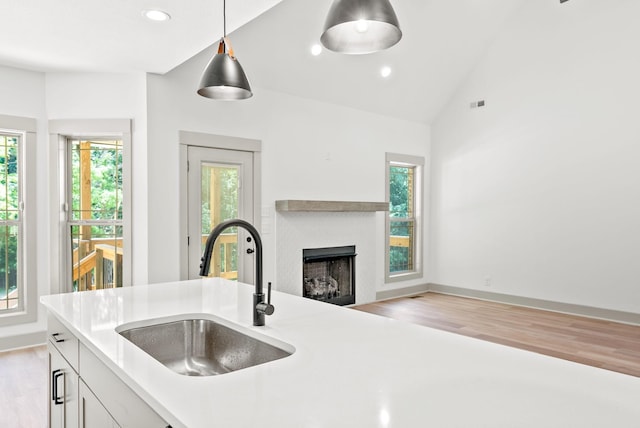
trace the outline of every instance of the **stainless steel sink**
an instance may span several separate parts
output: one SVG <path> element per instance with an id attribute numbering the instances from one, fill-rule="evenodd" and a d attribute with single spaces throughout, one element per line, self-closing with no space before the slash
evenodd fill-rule
<path id="1" fill-rule="evenodd" d="M 190 376 L 207 376 L 218 375 L 243 369 L 283 358 L 292 354 L 294 350 L 291 346 L 283 343 L 271 344 L 209 319 L 186 319 L 175 321 L 158 323 L 119 331 L 120 334 L 168 368 L 180 374 Z"/>

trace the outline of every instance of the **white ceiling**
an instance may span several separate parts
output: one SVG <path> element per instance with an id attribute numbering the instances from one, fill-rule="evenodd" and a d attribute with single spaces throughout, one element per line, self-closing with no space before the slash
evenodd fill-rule
<path id="1" fill-rule="evenodd" d="M 223 33 L 223 0 L 0 0 L 0 64 L 39 71 L 95 71 L 118 72 L 142 71 L 156 73 L 165 73 L 215 42 Z M 230 31 L 244 24 L 282 0 L 227 0 L 227 29 Z M 160 9 L 169 13 L 173 19 L 164 23 L 152 22 L 141 16 L 144 9 Z"/>
<path id="2" fill-rule="evenodd" d="M 399 44 L 386 51 L 368 55 L 348 56 L 325 51 L 318 57 L 310 55 L 310 46 L 318 41 L 330 0 L 227 0 L 227 31 L 241 27 L 230 35 L 236 53 L 258 97 L 260 87 L 410 120 L 430 123 L 464 78 L 468 74 L 508 19 L 525 0 L 392 0 L 403 31 L 403 37 Z M 222 0 L 0 0 L 0 14 L 3 18 L 0 28 L 0 64 L 37 71 L 86 71 L 119 72 L 142 71 L 164 74 L 217 41 L 222 33 Z M 141 10 L 151 8 L 165 9 L 173 18 L 167 23 L 149 22 L 142 17 Z M 379 70 L 384 64 L 392 67 L 392 74 L 387 80 L 380 77 Z"/>
<path id="3" fill-rule="evenodd" d="M 252 85 L 414 121 L 430 123 L 486 50 L 510 16 L 523 4 L 525 0 L 391 0 L 404 33 L 401 41 L 390 49 L 369 55 L 347 55 L 324 51 L 318 58 L 310 55 L 310 46 L 318 41 L 331 0 L 285 0 L 254 21 L 237 30 L 232 39 L 236 53 Z M 386 80 L 380 76 L 380 68 L 386 65 L 392 67 L 392 75 Z M 555 2 L 559 0 L 535 0 Z"/>

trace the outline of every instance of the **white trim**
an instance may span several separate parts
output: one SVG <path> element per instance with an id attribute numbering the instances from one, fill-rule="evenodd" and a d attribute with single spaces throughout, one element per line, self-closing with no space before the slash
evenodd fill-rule
<path id="1" fill-rule="evenodd" d="M 0 337 L 0 352 L 9 351 L 37 346 L 46 345 L 46 331 L 38 331 L 40 332 L 28 333 L 19 335 L 4 337 Z"/>
<path id="2" fill-rule="evenodd" d="M 415 226 L 415 238 L 414 271 L 391 274 L 389 262 L 390 226 L 390 210 L 385 216 L 385 244 L 384 283 L 387 284 L 416 279 L 423 277 L 423 257 L 424 251 L 423 244 L 424 222 L 424 199 L 423 194 L 424 190 L 424 166 L 425 162 L 424 157 L 386 152 L 385 155 L 385 200 L 390 202 L 390 180 L 389 171 L 391 164 L 413 167 L 415 167 L 415 175 L 414 179 L 415 215 L 413 219 Z"/>
<path id="3" fill-rule="evenodd" d="M 180 280 L 188 280 L 188 255 L 189 247 L 187 242 L 188 236 L 188 157 L 187 152 L 188 146 L 195 146 L 216 149 L 251 152 L 253 156 L 253 223 L 257 230 L 261 231 L 261 226 L 258 222 L 262 219 L 261 212 L 261 156 L 262 142 L 258 140 L 180 130 L 178 135 L 179 153 L 179 186 L 180 192 L 179 196 L 180 206 L 179 220 L 180 240 L 179 248 L 180 272 Z"/>
<path id="4" fill-rule="evenodd" d="M 131 136 L 132 124 L 132 119 L 66 119 L 49 121 L 51 153 L 58 153 L 50 157 L 50 194 L 59 196 L 51 198 L 51 212 L 59 215 L 51 215 L 51 247 L 59 250 L 51 254 L 51 293 L 70 291 L 63 287 L 69 276 L 68 269 L 60 269 L 67 257 L 68 249 L 65 244 L 66 236 L 66 216 L 65 207 L 67 195 L 65 193 L 68 186 L 68 178 L 65 173 L 67 157 L 67 143 L 68 139 L 89 138 L 103 138 L 116 137 L 122 139 L 123 145 L 123 276 L 123 286 L 131 286 L 134 267 L 132 261 L 132 193 L 131 189 L 132 171 L 132 140 Z"/>
<path id="5" fill-rule="evenodd" d="M 58 134 L 75 138 L 81 137 L 85 138 L 98 137 L 120 136 L 124 134 L 131 134 L 132 130 L 132 119 L 60 119 L 58 120 L 50 120 L 48 125 L 50 134 Z"/>
<path id="6" fill-rule="evenodd" d="M 37 320 L 37 299 L 38 293 L 36 253 L 37 243 L 37 231 L 36 214 L 37 210 L 36 195 L 36 160 L 37 138 L 35 131 L 37 126 L 36 119 L 12 116 L 0 115 L 0 129 L 20 134 L 20 145 L 18 150 L 20 166 L 20 187 L 22 212 L 20 221 L 21 251 L 18 257 L 19 268 L 18 275 L 20 306 L 20 310 L 8 312 L 0 315 L 0 326 L 6 326 L 33 322 Z"/>
<path id="7" fill-rule="evenodd" d="M 179 144 L 179 204 L 180 208 L 179 215 L 179 265 L 180 279 L 184 280 L 188 279 L 188 255 L 189 248 L 188 218 L 189 214 L 188 205 L 188 146 L 183 144 Z"/>
<path id="8" fill-rule="evenodd" d="M 425 162 L 424 157 L 420 156 L 408 155 L 395 153 L 391 153 L 387 152 L 385 155 L 385 159 L 387 163 L 392 162 L 398 164 L 413 165 L 420 166 L 424 166 Z"/>
<path id="9" fill-rule="evenodd" d="M 4 115 L 0 114 L 0 128 L 7 130 L 13 130 L 21 132 L 30 132 L 35 133 L 37 129 L 37 123 L 36 119 L 16 116 Z"/>
<path id="10" fill-rule="evenodd" d="M 520 306 L 528 307 L 550 311 L 606 320 L 635 325 L 640 325 L 640 314 L 610 309 L 560 302 L 528 297 L 499 293 L 467 288 L 433 283 L 428 283 L 428 290 L 430 292 L 459 296 Z"/>
<path id="11" fill-rule="evenodd" d="M 261 152 L 261 140 L 256 140 L 236 137 L 202 133 L 181 130 L 179 133 L 179 145 L 196 146 L 220 149 L 255 152 Z"/>
<path id="12" fill-rule="evenodd" d="M 412 287 L 401 288 L 379 291 L 376 294 L 376 302 L 381 301 L 394 299 L 402 297 L 406 297 L 415 295 L 425 293 L 430 291 L 429 284 L 419 284 L 421 285 L 410 286 Z"/>
<path id="13" fill-rule="evenodd" d="M 479 290 L 433 283 L 429 283 L 416 286 L 394 290 L 383 291 L 376 293 L 376 301 L 403 298 L 426 293 L 435 293 L 488 301 L 561 313 L 611 321 L 621 323 L 640 326 L 640 314 L 610 309 L 540 299 Z"/>

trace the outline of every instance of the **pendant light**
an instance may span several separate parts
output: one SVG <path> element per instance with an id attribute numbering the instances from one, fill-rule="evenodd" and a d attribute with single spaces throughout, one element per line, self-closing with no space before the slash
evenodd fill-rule
<path id="1" fill-rule="evenodd" d="M 351 54 L 366 54 L 386 49 L 398 43 L 402 36 L 397 17 L 389 0 L 334 0 L 332 4 L 326 19 L 323 33 L 320 40 L 327 49 L 340 53 Z"/>
<path id="2" fill-rule="evenodd" d="M 220 40 L 217 53 L 211 60 L 205 69 L 203 73 L 197 93 L 202 96 L 209 98 L 221 100 L 240 100 L 249 98 L 253 95 L 247 78 L 240 64 L 235 56 L 229 39 L 226 34 L 226 0 L 223 0 L 223 14 L 224 36 Z"/>

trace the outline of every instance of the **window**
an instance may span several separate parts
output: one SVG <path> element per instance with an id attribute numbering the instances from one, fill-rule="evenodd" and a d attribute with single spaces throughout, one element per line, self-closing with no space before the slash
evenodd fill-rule
<path id="1" fill-rule="evenodd" d="M 389 203 L 389 211 L 386 221 L 386 282 L 392 282 L 422 277 L 422 181 L 424 159 L 420 157 L 386 153 L 386 196 Z"/>
<path id="2" fill-rule="evenodd" d="M 57 288 L 60 292 L 93 290 L 131 285 L 130 194 L 129 178 L 130 174 L 130 120 L 54 120 L 49 123 L 53 143 L 56 147 L 59 155 L 51 167 L 57 178 L 55 185 L 60 196 L 55 202 L 57 210 L 61 210 L 55 227 L 60 233 L 53 239 L 52 248 L 59 248 L 58 254 L 52 254 L 52 264 L 53 275 L 61 279 Z"/>
<path id="3" fill-rule="evenodd" d="M 67 171 L 70 177 L 67 181 L 68 187 L 67 205 L 69 209 L 67 215 L 67 226 L 68 236 L 71 247 L 71 278 L 73 291 L 121 287 L 123 280 L 123 214 L 122 197 L 123 183 L 122 179 L 123 143 L 121 139 L 71 139 L 67 139 Z"/>
<path id="4" fill-rule="evenodd" d="M 34 321 L 36 317 L 36 300 L 37 286 L 33 269 L 35 245 L 31 242 L 35 236 L 34 205 L 35 147 L 35 120 L 31 119 L 0 115 L 0 326 Z"/>
<path id="5" fill-rule="evenodd" d="M 21 197 L 19 161 L 19 148 L 23 137 L 19 134 L 15 134 L 4 131 L 0 133 L 0 310 L 12 310 L 18 308 L 21 302 L 18 277 L 18 261 L 21 244 L 22 218 L 20 208 Z"/>

